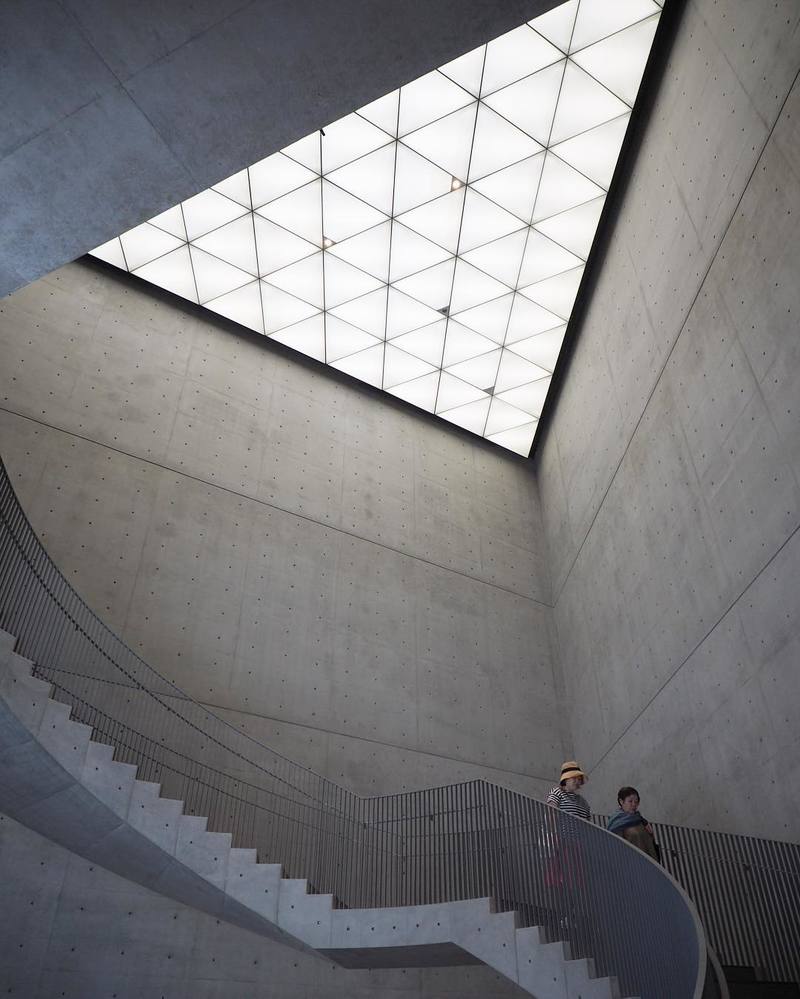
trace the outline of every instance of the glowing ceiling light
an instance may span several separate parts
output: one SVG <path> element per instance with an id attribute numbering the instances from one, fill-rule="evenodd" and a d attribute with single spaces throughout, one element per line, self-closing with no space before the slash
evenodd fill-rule
<path id="1" fill-rule="evenodd" d="M 547 13 L 319 130 L 92 251 L 96 256 L 522 455 L 529 453 L 661 11 L 661 0 L 569 0 Z"/>

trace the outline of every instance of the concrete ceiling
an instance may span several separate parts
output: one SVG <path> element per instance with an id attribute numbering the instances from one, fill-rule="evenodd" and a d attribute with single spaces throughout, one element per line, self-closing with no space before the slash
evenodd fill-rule
<path id="1" fill-rule="evenodd" d="M 117 0 L 35 0 L 0 5 L 0 295 L 6 294 L 332 120 L 557 5 L 557 0 L 452 0 L 250 0 Z"/>

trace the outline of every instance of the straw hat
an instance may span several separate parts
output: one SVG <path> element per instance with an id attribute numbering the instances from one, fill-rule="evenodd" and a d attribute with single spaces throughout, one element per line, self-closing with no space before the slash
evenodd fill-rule
<path id="1" fill-rule="evenodd" d="M 587 779 L 585 773 L 581 770 L 577 761 L 567 761 L 562 766 L 561 771 L 560 782 L 562 783 L 568 779 L 575 777 L 580 779 L 583 784 Z"/>

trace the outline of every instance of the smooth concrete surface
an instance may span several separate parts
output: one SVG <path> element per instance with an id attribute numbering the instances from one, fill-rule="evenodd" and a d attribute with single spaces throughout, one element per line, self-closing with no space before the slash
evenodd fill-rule
<path id="1" fill-rule="evenodd" d="M 0 296 L 14 290 L 283 147 L 555 6 L 555 0 L 422 0 L 320 3 L 313 0 L 227 0 L 120 2 L 35 0 L 27 4 L 3 3 L 0 12 Z"/>
<path id="2" fill-rule="evenodd" d="M 535 463 L 553 574 L 553 596 L 570 729 L 565 738 L 592 776 L 586 794 L 597 810 L 612 810 L 619 785 L 638 786 L 645 815 L 666 821 L 797 841 L 800 837 L 800 671 L 800 366 L 798 262 L 800 201 L 800 12 L 793 2 L 762 4 L 693 0 L 688 4 L 552 421 Z"/>
<path id="3" fill-rule="evenodd" d="M 298 952 L 145 889 L 69 852 L 4 816 L 0 816 L 0 875 L 5 903 L 0 908 L 0 989 L 5 994 L 29 999 L 107 999 L 114 994 L 118 999 L 336 999 L 431 999 L 473 996 L 482 999 L 509 999 L 527 994 L 487 967 L 348 971 L 319 957 Z"/>
<path id="4" fill-rule="evenodd" d="M 534 481 L 527 463 L 319 369 L 271 349 L 269 343 L 93 264 L 74 264 L 0 302 L 3 366 L 0 379 L 0 449 L 34 529 L 90 606 L 144 658 L 199 701 L 237 715 L 236 722 L 273 746 L 366 794 L 481 775 L 541 795 L 563 758 L 554 683 L 548 576 Z"/>

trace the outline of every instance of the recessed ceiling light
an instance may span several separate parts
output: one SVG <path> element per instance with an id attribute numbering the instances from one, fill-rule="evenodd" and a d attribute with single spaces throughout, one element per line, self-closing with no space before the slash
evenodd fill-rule
<path id="1" fill-rule="evenodd" d="M 451 180 L 451 191 L 457 190 L 463 187 L 465 183 L 458 178 L 454 176 Z"/>
<path id="2" fill-rule="evenodd" d="M 335 241 L 327 237 L 323 237 L 322 243 L 323 249 L 327 249 L 334 245 Z"/>

